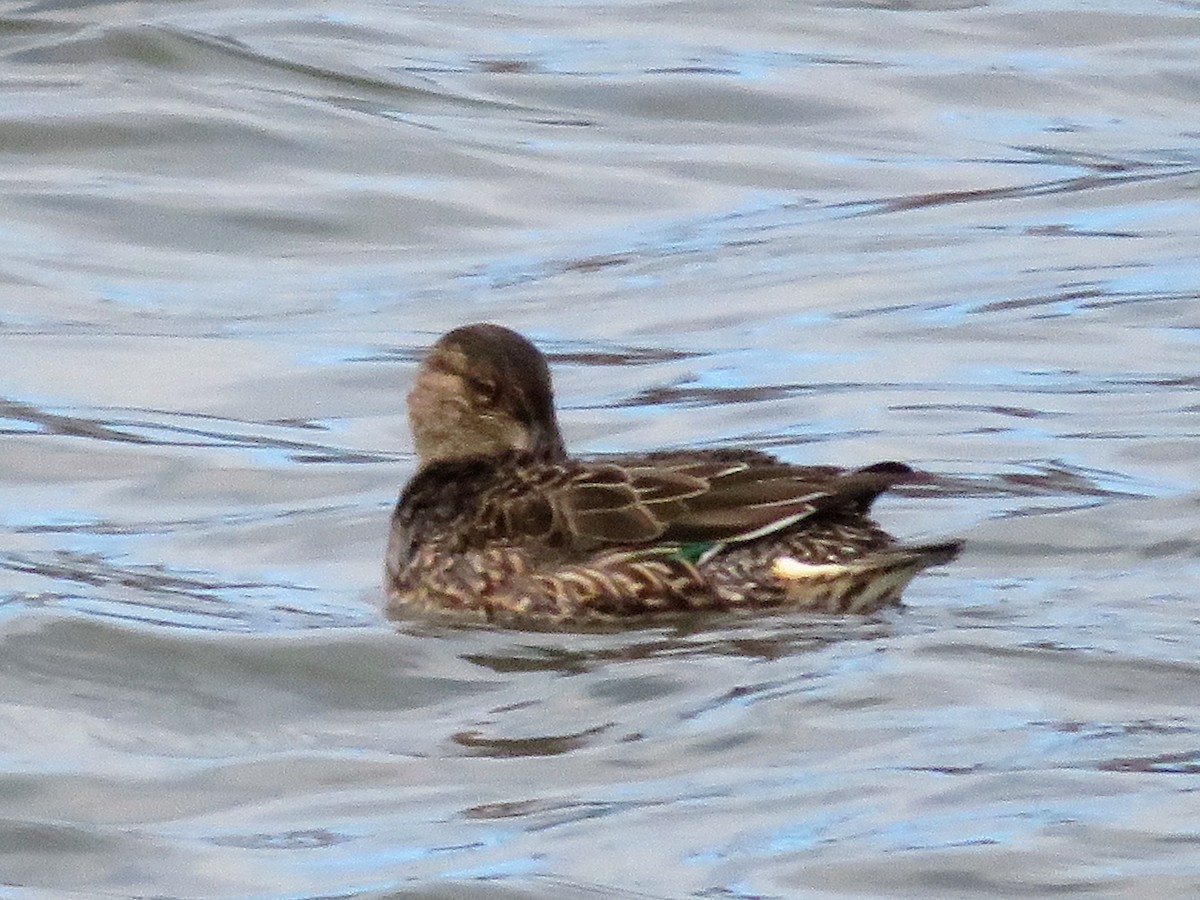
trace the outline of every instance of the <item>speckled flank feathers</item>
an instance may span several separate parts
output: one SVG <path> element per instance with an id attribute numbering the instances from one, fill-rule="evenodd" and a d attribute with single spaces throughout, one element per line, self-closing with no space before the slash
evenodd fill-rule
<path id="1" fill-rule="evenodd" d="M 457 328 L 438 341 L 422 364 L 409 399 L 409 415 L 420 462 L 393 515 L 385 568 L 391 605 L 460 612 L 509 621 L 612 619 L 663 612 L 784 604 L 813 610 L 864 613 L 898 601 L 905 586 L 921 569 L 953 560 L 961 545 L 954 540 L 922 545 L 899 545 L 867 516 L 872 500 L 891 485 L 920 477 L 903 463 L 885 462 L 857 470 L 794 466 L 752 450 L 674 451 L 586 460 L 567 456 L 556 420 L 548 367 L 540 353 L 520 335 L 495 325 Z"/>

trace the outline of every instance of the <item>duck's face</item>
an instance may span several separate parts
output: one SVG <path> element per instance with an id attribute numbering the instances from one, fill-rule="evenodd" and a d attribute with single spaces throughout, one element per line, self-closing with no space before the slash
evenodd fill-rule
<path id="1" fill-rule="evenodd" d="M 523 337 L 497 325 L 477 324 L 456 329 L 438 340 L 423 362 L 408 398 L 408 414 L 421 467 L 440 460 L 493 456 L 512 451 L 529 451 L 557 458 L 564 453 L 555 415 L 548 366 L 539 351 Z"/>

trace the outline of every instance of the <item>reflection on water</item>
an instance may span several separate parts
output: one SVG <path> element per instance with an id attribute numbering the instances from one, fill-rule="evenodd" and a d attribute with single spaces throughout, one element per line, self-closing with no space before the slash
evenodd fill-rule
<path id="1" fill-rule="evenodd" d="M 24 4 L 1 15 L 0 252 L 0 892 L 15 897 L 679 897 L 1193 895 L 1200 889 L 1193 795 L 1200 511 L 1196 350 L 1200 327 L 1195 4 L 1139 2 L 1119 10 L 1021 3 L 835 3 L 741 7 L 668 4 L 376 7 Z M 413 464 L 401 403 L 422 349 L 451 326 L 501 320 L 548 350 L 569 444 L 584 454 L 740 442 L 804 463 L 912 460 L 937 478 L 888 496 L 877 509 L 888 530 L 907 536 L 965 534 L 965 556 L 912 586 L 906 607 L 865 619 L 777 615 L 692 617 L 597 631 L 517 630 L 382 616 L 380 574 L 387 515 Z"/>

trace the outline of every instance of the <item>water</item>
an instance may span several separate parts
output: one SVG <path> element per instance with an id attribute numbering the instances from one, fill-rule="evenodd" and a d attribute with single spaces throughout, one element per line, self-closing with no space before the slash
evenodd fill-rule
<path id="1" fill-rule="evenodd" d="M 1200 7 L 1191 2 L 1011 2 L 515 5 L 20 4 L 0 14 L 0 434 L 0 897 L 395 898 L 1194 896 L 1199 890 L 1200 450 Z M 388 509 L 414 466 L 401 403 L 421 351 L 443 330 L 473 320 L 497 320 L 530 334 L 552 357 L 569 445 L 582 453 L 742 442 L 802 463 L 905 459 L 942 475 L 942 488 L 884 498 L 879 517 L 903 537 L 965 536 L 962 560 L 913 583 L 906 607 L 863 620 L 780 614 L 714 617 L 600 633 L 527 632 L 384 617 L 379 582 Z"/>

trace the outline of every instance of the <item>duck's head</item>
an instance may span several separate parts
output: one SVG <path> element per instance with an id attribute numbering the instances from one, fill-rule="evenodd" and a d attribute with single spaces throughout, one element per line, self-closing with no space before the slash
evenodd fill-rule
<path id="1" fill-rule="evenodd" d="M 407 399 L 409 420 L 421 468 L 435 461 L 500 455 L 512 451 L 526 451 L 553 459 L 566 455 L 556 417 L 549 369 L 544 357 L 528 340 L 511 330 L 494 324 L 472 324 L 452 330 L 436 342 L 422 363 Z"/>

